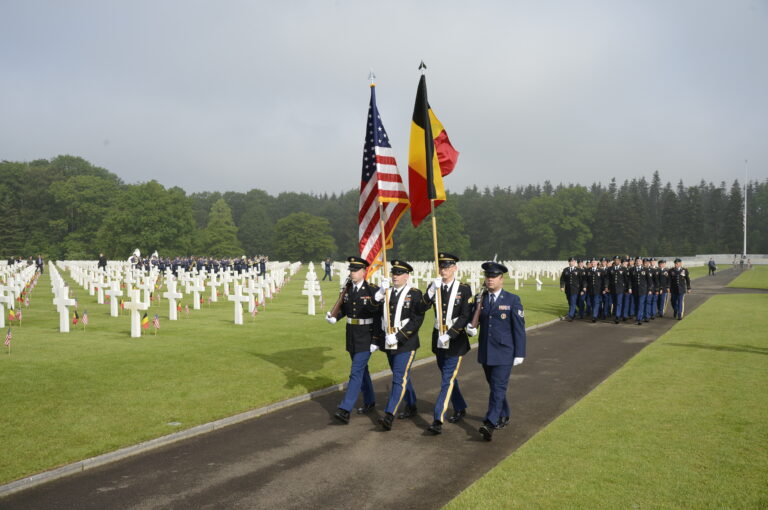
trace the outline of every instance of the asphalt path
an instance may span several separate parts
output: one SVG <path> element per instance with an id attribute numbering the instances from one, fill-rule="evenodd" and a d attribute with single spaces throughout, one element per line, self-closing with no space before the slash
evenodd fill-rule
<path id="1" fill-rule="evenodd" d="M 432 421 L 432 410 L 439 387 L 439 371 L 432 362 L 414 369 L 412 376 L 418 399 L 418 417 L 396 421 L 392 430 L 386 433 L 375 423 L 388 396 L 388 377 L 375 382 L 378 410 L 368 415 L 353 415 L 349 425 L 338 424 L 332 417 L 342 393 L 330 394 L 242 423 L 0 498 L 0 508 L 27 509 L 255 509 L 260 508 L 365 509 L 440 508 L 589 392 L 643 348 L 677 323 L 669 316 L 638 326 L 628 323 L 561 322 L 529 332 L 526 362 L 514 369 L 508 393 L 512 414 L 510 425 L 494 434 L 492 443 L 484 441 L 478 432 L 487 406 L 488 388 L 474 350 L 465 357 L 460 370 L 461 389 L 469 405 L 467 417 L 457 424 L 445 423 L 442 435 L 434 436 L 424 431 Z M 687 314 L 715 293 L 761 292 L 723 287 L 739 273 L 730 269 L 693 281 L 694 292 L 685 297 Z"/>

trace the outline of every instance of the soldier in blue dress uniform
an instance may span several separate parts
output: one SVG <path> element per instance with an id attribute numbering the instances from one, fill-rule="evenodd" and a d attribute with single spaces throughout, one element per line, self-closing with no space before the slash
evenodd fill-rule
<path id="1" fill-rule="evenodd" d="M 377 344 L 387 355 L 392 374 L 392 381 L 390 397 L 385 409 L 385 414 L 377 420 L 384 430 L 391 430 L 398 407 L 405 399 L 405 409 L 397 417 L 403 419 L 415 416 L 417 412 L 415 392 L 410 379 L 410 372 L 416 351 L 420 346 L 418 332 L 424 317 L 424 311 L 421 291 L 408 283 L 409 276 L 413 269 L 407 262 L 400 260 L 391 261 L 392 286 L 391 290 L 388 280 L 382 280 L 382 286 L 374 296 L 377 303 L 384 302 L 389 291 L 389 303 L 388 314 L 382 315 L 382 328 L 385 335 L 385 342 Z"/>
<path id="2" fill-rule="evenodd" d="M 691 292 L 691 284 L 688 270 L 682 266 L 682 260 L 677 257 L 674 261 L 675 267 L 669 271 L 670 283 L 670 292 L 673 311 L 673 315 L 677 320 L 681 320 L 684 315 L 684 298 L 687 293 Z"/>
<path id="3" fill-rule="evenodd" d="M 362 389 L 363 397 L 363 406 L 357 410 L 358 414 L 370 412 L 375 406 L 375 395 L 368 368 L 368 362 L 372 353 L 381 339 L 380 307 L 373 303 L 375 293 L 379 290 L 377 286 L 369 283 L 365 279 L 368 262 L 355 255 L 347 258 L 350 275 L 339 313 L 335 317 L 328 311 L 325 319 L 331 324 L 335 324 L 339 318 L 346 317 L 346 349 L 350 355 L 352 363 L 347 390 L 333 417 L 345 424 L 349 422 L 351 412 Z"/>
<path id="4" fill-rule="evenodd" d="M 645 308 L 645 303 L 650 290 L 651 281 L 647 270 L 643 265 L 643 259 L 640 257 L 636 257 L 634 266 L 629 270 L 629 292 L 632 296 L 632 300 L 634 304 L 635 318 L 637 325 L 641 325 L 644 318 Z"/>
<path id="5" fill-rule="evenodd" d="M 568 321 L 572 321 L 575 316 L 576 312 L 577 303 L 581 289 L 581 275 L 579 270 L 576 266 L 577 258 L 570 257 L 568 261 L 570 265 L 562 271 L 560 279 L 560 290 L 565 293 L 566 299 L 568 303 L 569 309 L 567 316 Z"/>
<path id="6" fill-rule="evenodd" d="M 669 271 L 666 267 L 666 261 L 662 259 L 658 263 L 658 276 L 659 290 L 657 306 L 658 310 L 657 317 L 663 317 L 669 298 L 669 288 L 670 286 Z"/>
<path id="7" fill-rule="evenodd" d="M 605 284 L 604 280 L 605 276 L 602 268 L 598 267 L 598 259 L 592 258 L 590 262 L 590 267 L 585 271 L 583 280 L 584 284 L 583 289 L 588 301 L 591 314 L 591 322 L 595 323 L 600 313 L 601 303 Z"/>
<path id="8" fill-rule="evenodd" d="M 450 403 L 453 408 L 453 413 L 447 420 L 455 424 L 465 416 L 467 405 L 461 393 L 457 376 L 463 358 L 470 349 L 470 345 L 465 328 L 471 318 L 470 302 L 472 298 L 471 288 L 455 279 L 459 257 L 449 253 L 438 253 L 438 261 L 440 276 L 431 283 L 423 297 L 424 310 L 436 306 L 436 292 L 440 292 L 442 311 L 442 323 L 438 324 L 437 313 L 432 334 L 432 350 L 436 357 L 437 365 L 441 373 L 441 386 L 434 410 L 434 420 L 427 430 L 436 435 L 441 433 L 445 414 Z M 441 324 L 445 332 L 441 333 Z"/>
<path id="9" fill-rule="evenodd" d="M 482 265 L 484 271 L 487 291 L 482 294 L 482 298 L 476 301 L 475 306 L 481 306 L 479 326 L 478 362 L 482 364 L 490 390 L 489 405 L 483 424 L 478 430 L 485 440 L 491 441 L 494 430 L 501 428 L 509 421 L 510 412 L 506 396 L 507 389 L 513 366 L 521 364 L 525 358 L 526 336 L 523 306 L 518 296 L 503 290 L 503 274 L 509 270 L 503 265 L 496 262 L 487 262 Z M 477 330 L 470 325 L 466 329 L 470 335 L 477 334 Z"/>

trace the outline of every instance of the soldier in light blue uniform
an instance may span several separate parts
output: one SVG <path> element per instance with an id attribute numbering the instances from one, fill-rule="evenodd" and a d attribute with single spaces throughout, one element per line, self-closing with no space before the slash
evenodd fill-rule
<path id="1" fill-rule="evenodd" d="M 487 291 L 474 306 L 481 306 L 479 326 L 478 362 L 482 364 L 490 390 L 488 411 L 479 432 L 486 441 L 491 441 L 494 429 L 503 428 L 509 420 L 510 412 L 506 396 L 507 388 L 513 367 L 522 363 L 525 357 L 526 337 L 523 305 L 518 296 L 503 290 L 503 276 L 508 270 L 504 265 L 494 262 L 486 262 L 481 266 L 485 272 Z M 477 330 L 470 324 L 466 329 L 471 336 L 477 335 Z"/>

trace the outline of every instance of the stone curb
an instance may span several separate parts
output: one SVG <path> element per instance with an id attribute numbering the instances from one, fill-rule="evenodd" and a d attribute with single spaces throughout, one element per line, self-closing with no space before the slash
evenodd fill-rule
<path id="1" fill-rule="evenodd" d="M 344 382 L 339 384 L 294 397 L 259 408 L 203 424 L 93 457 L 82 460 L 20 479 L 0 486 L 0 498 L 45 483 L 74 474 L 156 449 L 189 438 L 204 434 L 276 411 L 332 393 L 346 389 L 348 383 Z M 412 368 L 435 362 L 435 356 L 430 356 L 412 363 Z M 528 327 L 525 331 L 530 331 L 551 325 L 562 320 L 558 318 L 547 322 Z M 371 379 L 376 380 L 391 375 L 390 369 L 371 374 Z M 471 346 L 472 350 L 478 347 L 476 343 Z"/>

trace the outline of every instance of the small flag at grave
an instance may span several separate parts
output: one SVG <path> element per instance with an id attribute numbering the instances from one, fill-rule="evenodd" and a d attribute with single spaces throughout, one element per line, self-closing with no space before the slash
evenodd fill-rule
<path id="1" fill-rule="evenodd" d="M 253 308 L 253 311 L 251 313 L 253 318 L 254 317 L 258 314 L 258 306 L 255 305 Z"/>
<path id="2" fill-rule="evenodd" d="M 158 314 L 155 314 L 152 321 L 153 325 L 155 329 L 156 330 L 160 329 L 160 324 Z"/>
<path id="3" fill-rule="evenodd" d="M 177 306 L 177 312 L 181 312 L 182 310 L 182 306 L 183 305 L 179 304 Z"/>
<path id="4" fill-rule="evenodd" d="M 8 347 L 10 350 L 12 335 L 11 328 L 9 327 L 6 335 L 4 345 Z"/>
<path id="5" fill-rule="evenodd" d="M 87 310 L 85 310 L 82 316 L 82 322 L 84 327 L 88 325 L 88 315 Z"/>
<path id="6" fill-rule="evenodd" d="M 77 325 L 79 320 L 79 316 L 77 310 L 74 311 L 74 316 L 72 320 L 73 325 Z"/>
<path id="7" fill-rule="evenodd" d="M 145 311 L 144 317 L 143 315 L 141 322 L 141 327 L 146 330 L 147 329 L 149 328 L 149 320 L 148 315 Z"/>
<path id="8" fill-rule="evenodd" d="M 21 323 L 23 318 L 22 311 L 20 308 L 16 314 L 16 319 L 17 319 L 19 323 Z"/>
<path id="9" fill-rule="evenodd" d="M 10 308 L 9 313 L 9 321 L 15 321 L 16 319 L 16 315 L 14 310 Z"/>
<path id="10" fill-rule="evenodd" d="M 187 303 L 185 306 L 185 314 L 188 316 L 190 312 L 189 306 Z"/>
<path id="11" fill-rule="evenodd" d="M 120 299 L 120 309 L 123 310 L 124 310 L 124 300 L 122 299 Z"/>

